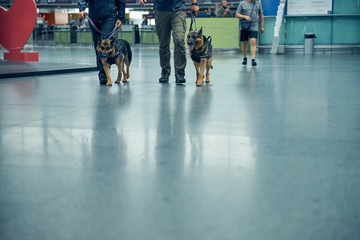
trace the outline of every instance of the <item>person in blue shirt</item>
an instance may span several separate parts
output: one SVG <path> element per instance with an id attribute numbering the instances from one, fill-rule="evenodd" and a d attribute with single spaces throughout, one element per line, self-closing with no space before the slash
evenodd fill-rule
<path id="1" fill-rule="evenodd" d="M 249 30 L 241 29 L 241 33 L 240 40 L 242 42 L 243 52 L 244 58 L 242 64 L 247 66 L 247 57 L 248 41 L 250 41 L 250 45 L 251 49 L 250 50 L 252 58 L 252 66 L 257 66 L 257 63 L 255 59 L 256 53 L 256 43 L 258 35 L 259 27 L 259 20 L 261 24 L 261 34 L 263 34 L 265 30 L 264 29 L 264 19 L 262 6 L 260 1 L 254 0 L 248 0 L 246 1 L 242 1 L 238 6 L 235 17 L 240 19 L 244 19 L 249 22 L 251 22 L 251 26 Z"/>
<path id="2" fill-rule="evenodd" d="M 125 0 L 78 0 L 79 14 L 79 18 L 81 19 L 85 18 L 86 13 L 85 12 L 87 5 L 89 9 L 89 22 L 92 21 L 95 27 L 90 23 L 90 27 L 92 34 L 93 41 L 96 54 L 97 66 L 99 73 L 98 75 L 100 84 L 106 84 L 107 80 L 106 76 L 100 56 L 96 50 L 97 43 L 99 39 L 105 39 L 109 38 L 112 32 L 115 27 L 120 28 L 125 17 Z M 117 34 L 115 32 L 115 37 Z"/>
<path id="3" fill-rule="evenodd" d="M 159 80 L 160 83 L 168 83 L 171 71 L 170 58 L 171 55 L 170 50 L 170 46 L 171 32 L 173 37 L 174 47 L 174 54 L 175 82 L 178 84 L 186 83 L 185 75 L 186 59 L 185 41 L 186 23 L 186 13 L 185 0 L 155 0 L 155 17 L 156 31 L 159 41 L 159 51 L 161 72 L 161 76 Z M 191 12 L 196 15 L 199 9 L 197 5 L 197 0 L 192 0 Z M 146 0 L 139 0 L 140 6 L 145 6 Z"/>

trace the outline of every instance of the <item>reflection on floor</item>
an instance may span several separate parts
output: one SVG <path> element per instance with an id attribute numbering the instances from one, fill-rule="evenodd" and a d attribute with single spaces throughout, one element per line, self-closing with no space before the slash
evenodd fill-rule
<path id="1" fill-rule="evenodd" d="M 189 57 L 186 71 L 187 85 L 175 85 L 173 72 L 169 84 L 158 84 L 160 71 L 157 48 L 135 48 L 129 83 L 108 87 L 98 85 L 96 72 L 8 79 L 1 79 L 0 85 L 0 240 L 52 239 L 118 239 L 135 240 L 152 239 L 181 240 L 204 239 L 210 240 L 269 239 L 360 239 L 360 103 L 359 56 L 350 55 L 316 56 L 292 55 L 286 56 L 257 55 L 258 67 L 241 66 L 242 57 L 237 53 L 216 53 L 210 77 L 212 82 L 202 87 L 195 87 L 195 72 Z M 77 52 L 66 52 L 60 57 L 42 52 L 39 54 L 55 61 L 74 61 Z M 91 63 L 93 55 L 90 48 L 86 61 L 79 55 L 79 62 Z M 116 67 L 112 67 L 111 74 L 116 78 Z"/>

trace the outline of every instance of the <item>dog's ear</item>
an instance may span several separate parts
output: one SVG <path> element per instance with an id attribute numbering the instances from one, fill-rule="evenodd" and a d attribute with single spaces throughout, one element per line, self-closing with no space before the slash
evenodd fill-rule
<path id="1" fill-rule="evenodd" d="M 110 48 L 113 48 L 115 44 L 115 39 L 113 39 L 110 43 Z"/>
<path id="2" fill-rule="evenodd" d="M 202 35 L 202 26 L 199 31 L 199 35 Z"/>
<path id="3" fill-rule="evenodd" d="M 116 40 L 117 39 L 115 35 L 111 36 L 111 38 L 109 38 L 111 44 L 115 44 L 114 43 Z"/>

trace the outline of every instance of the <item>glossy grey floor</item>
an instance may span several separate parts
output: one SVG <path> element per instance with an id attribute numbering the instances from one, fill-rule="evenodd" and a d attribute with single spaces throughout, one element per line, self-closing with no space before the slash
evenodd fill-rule
<path id="1" fill-rule="evenodd" d="M 178 240 L 204 239 L 208 240 L 321 239 L 360 239 L 360 57 L 352 55 L 278 56 L 258 55 L 258 67 L 241 66 L 241 56 L 237 53 L 215 53 L 211 75 L 212 84 L 196 87 L 192 62 L 188 59 L 186 85 L 175 86 L 173 74 L 169 84 L 158 84 L 160 70 L 157 48 L 134 48 L 134 60 L 132 64 L 130 82 L 110 87 L 98 85 L 96 72 L 65 75 L 57 75 L 0 80 L 0 240 L 50 239 L 55 240 L 71 239 Z M 72 61 L 85 59 L 81 50 L 62 49 L 63 55 L 48 55 L 50 60 Z M 111 70 L 112 78 L 116 78 L 116 66 Z"/>

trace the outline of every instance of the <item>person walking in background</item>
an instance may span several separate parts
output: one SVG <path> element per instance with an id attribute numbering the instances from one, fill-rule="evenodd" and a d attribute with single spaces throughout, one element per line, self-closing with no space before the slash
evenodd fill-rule
<path id="1" fill-rule="evenodd" d="M 241 39 L 240 39 L 242 43 L 243 53 L 244 58 L 242 64 L 247 66 L 247 52 L 248 40 L 250 39 L 251 52 L 252 60 L 252 67 L 257 65 L 255 58 L 256 54 L 256 42 L 258 34 L 259 28 L 259 18 L 261 25 L 261 33 L 264 33 L 264 19 L 262 7 L 261 2 L 254 0 L 247 0 L 240 2 L 236 12 L 236 18 L 243 19 L 249 22 L 251 22 L 251 26 L 249 30 L 241 29 Z M 251 14 L 252 11 L 252 16 Z"/>
<path id="2" fill-rule="evenodd" d="M 210 6 L 208 10 L 210 17 L 216 17 L 215 10 L 213 6 Z"/>
<path id="3" fill-rule="evenodd" d="M 171 70 L 170 59 L 171 55 L 170 50 L 171 31 L 173 36 L 174 48 L 175 82 L 178 84 L 186 83 L 185 75 L 186 59 L 185 41 L 186 23 L 186 13 L 185 0 L 155 0 L 155 19 L 156 31 L 159 41 L 159 52 L 161 71 L 161 76 L 159 80 L 160 83 L 168 83 Z M 192 0 L 191 12 L 196 15 L 199 9 L 197 5 L 197 0 Z M 146 0 L 139 0 L 140 7 L 145 5 Z"/>
<path id="4" fill-rule="evenodd" d="M 221 5 L 217 11 L 217 16 L 220 17 L 233 17 L 233 15 L 228 5 L 226 0 L 223 0 Z"/>
<path id="5" fill-rule="evenodd" d="M 148 25 L 148 20 L 147 16 L 145 16 L 142 22 L 142 25 Z"/>
<path id="6" fill-rule="evenodd" d="M 96 54 L 97 66 L 99 73 L 98 75 L 100 84 L 106 84 L 107 80 L 106 76 L 100 56 L 96 50 L 97 43 L 101 39 L 105 39 L 109 38 L 115 26 L 118 28 L 120 28 L 125 17 L 125 0 L 78 0 L 79 14 L 79 18 L 81 19 L 85 18 L 85 10 L 88 4 L 89 10 L 89 20 L 94 23 L 89 25 L 92 33 L 92 37 Z M 115 32 L 115 37 L 117 34 Z"/>

